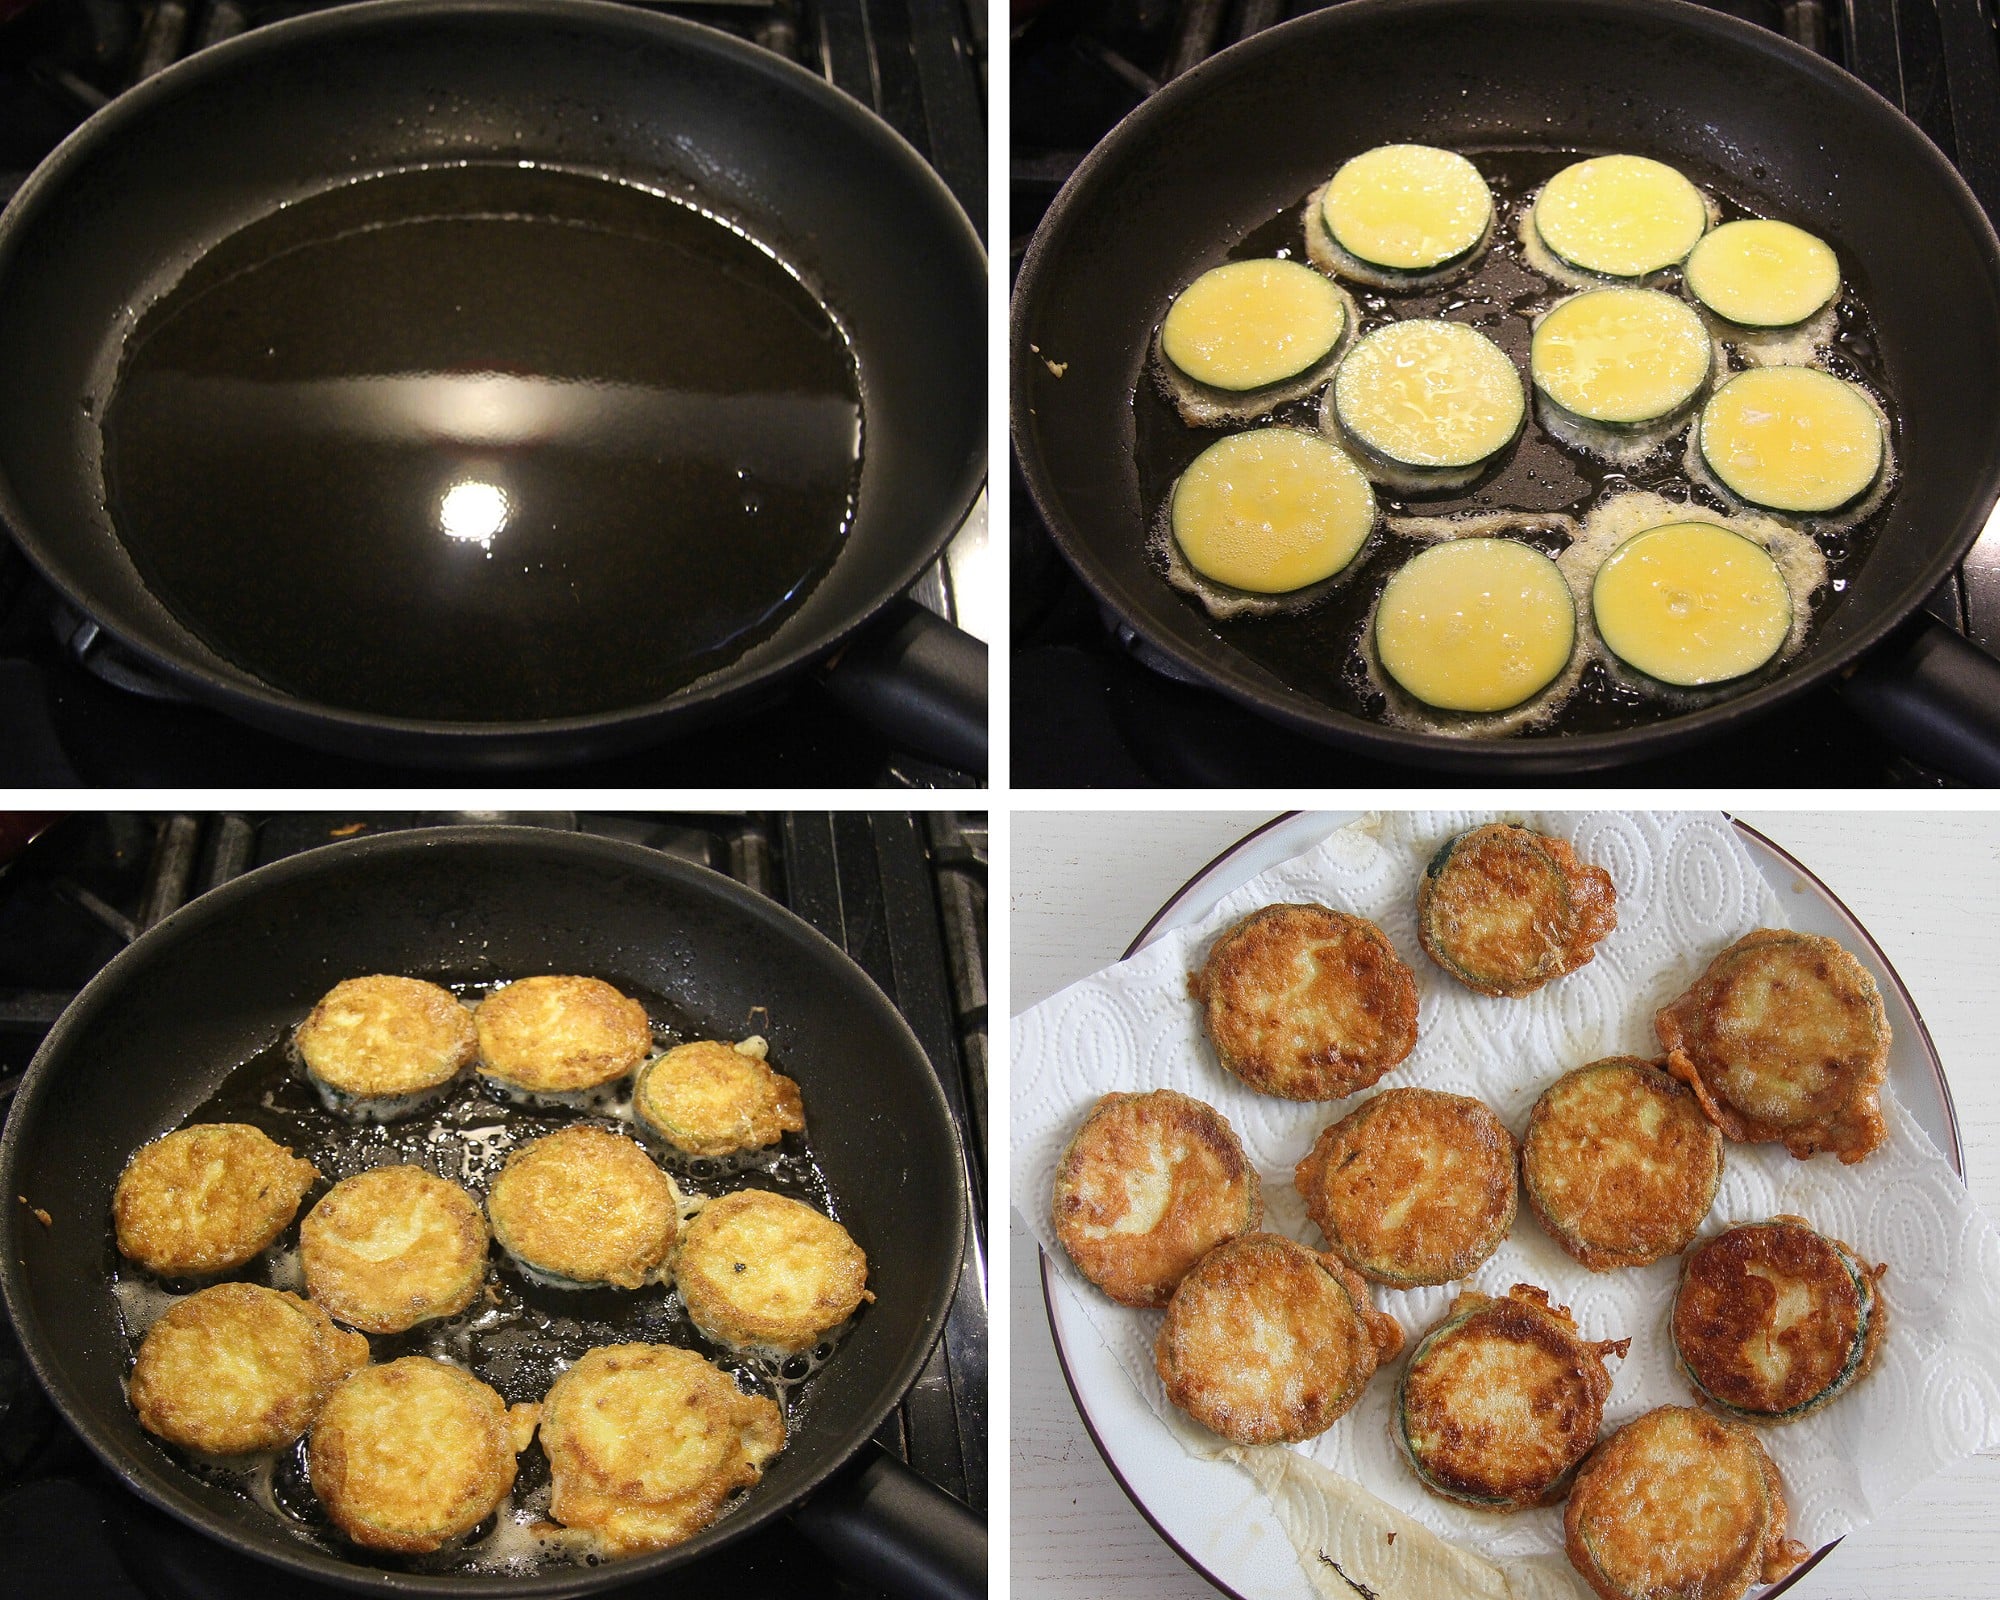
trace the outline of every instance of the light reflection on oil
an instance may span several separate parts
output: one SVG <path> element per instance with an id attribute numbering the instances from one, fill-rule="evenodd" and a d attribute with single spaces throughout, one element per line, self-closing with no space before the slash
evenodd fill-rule
<path id="1" fill-rule="evenodd" d="M 492 540 L 506 525 L 512 509 L 510 500 L 503 489 L 491 483 L 468 479 L 453 483 L 444 493 L 439 503 L 439 520 L 443 532 L 451 539 L 478 543 L 490 556 Z"/>

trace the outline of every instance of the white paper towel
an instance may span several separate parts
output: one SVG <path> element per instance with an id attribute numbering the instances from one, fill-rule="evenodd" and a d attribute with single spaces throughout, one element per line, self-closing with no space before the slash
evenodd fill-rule
<path id="1" fill-rule="evenodd" d="M 1491 1106 L 1518 1135 L 1539 1092 L 1564 1071 L 1609 1054 L 1659 1055 L 1653 1012 L 1687 987 L 1716 953 L 1754 927 L 1786 925 L 1780 903 L 1724 818 L 1713 814 L 1513 814 L 1505 818 L 1570 841 L 1584 860 L 1609 870 L 1617 889 L 1619 925 L 1589 965 L 1522 1000 L 1477 996 L 1448 978 L 1423 955 L 1415 933 L 1416 889 L 1424 864 L 1444 838 L 1492 817 L 1458 813 L 1386 813 L 1365 818 L 1231 894 L 1203 921 L 1055 995 L 1012 1021 L 1013 1200 L 1140 1391 L 1162 1415 L 1171 1415 L 1151 1362 L 1160 1313 L 1120 1308 L 1087 1284 L 1052 1237 L 1048 1208 L 1056 1160 L 1089 1107 L 1101 1093 L 1170 1087 L 1212 1103 L 1229 1119 L 1263 1178 L 1267 1227 L 1323 1248 L 1292 1184 L 1292 1169 L 1321 1129 L 1379 1090 L 1407 1084 L 1471 1094 Z M 1814 1547 L 1863 1525 L 1944 1465 L 2000 1438 L 2000 1238 L 1910 1115 L 1884 1091 L 1890 1141 L 1858 1166 L 1792 1159 L 1780 1146 L 1725 1143 L 1723 1183 L 1703 1234 L 1780 1212 L 1796 1213 L 1890 1269 L 1881 1289 L 1891 1320 L 1875 1370 L 1837 1403 L 1796 1425 L 1760 1431 L 1786 1481 L 1793 1536 Z M 1328 1104 L 1297 1104 L 1255 1094 L 1217 1064 L 1184 983 L 1218 933 L 1257 907 L 1287 900 L 1315 900 L 1377 921 L 1418 977 L 1420 1030 L 1414 1054 L 1363 1095 Z M 1412 1341 L 1441 1316 L 1460 1286 L 1498 1294 L 1517 1281 L 1539 1284 L 1572 1309 L 1586 1339 L 1633 1338 L 1629 1358 L 1612 1362 L 1606 1431 L 1658 1404 L 1692 1401 L 1673 1364 L 1666 1323 L 1679 1262 L 1594 1275 L 1561 1254 L 1523 1207 L 1508 1240 L 1464 1285 L 1372 1292 Z M 1561 1507 L 1497 1516 L 1457 1506 L 1423 1490 L 1393 1445 L 1389 1415 L 1398 1361 L 1372 1382 L 1354 1410 L 1300 1450 L 1448 1538 L 1495 1559 L 1559 1554 Z"/>

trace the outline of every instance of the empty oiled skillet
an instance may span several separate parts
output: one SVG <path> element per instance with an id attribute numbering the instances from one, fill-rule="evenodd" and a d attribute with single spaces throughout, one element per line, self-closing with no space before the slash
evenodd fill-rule
<path id="1" fill-rule="evenodd" d="M 939 1334 L 957 1280 L 966 1223 L 958 1140 L 930 1063 L 896 1010 L 847 957 L 789 913 L 713 873 L 614 842 L 530 830 L 463 828 L 386 835 L 320 848 L 241 877 L 168 918 L 107 965 L 55 1025 L 17 1094 L 0 1147 L 0 1176 L 50 1218 L 46 1227 L 18 1201 L 9 1212 L 0 1278 L 10 1316 L 40 1380 L 72 1426 L 132 1490 L 213 1538 L 290 1571 L 371 1593 L 551 1596 L 616 1586 L 668 1571 L 793 1510 L 815 1535 L 873 1551 L 887 1567 L 933 1593 L 983 1594 L 984 1533 L 968 1512 L 876 1452 L 869 1437 L 915 1378 Z M 754 1024 L 803 1089 L 813 1153 L 846 1224 L 868 1256 L 874 1300 L 809 1384 L 800 1424 L 746 1502 L 688 1543 L 635 1560 L 501 1577 L 390 1570 L 311 1543 L 229 1488 L 201 1480 L 136 1424 L 122 1392 L 129 1349 L 104 1269 L 111 1190 L 130 1153 L 208 1100 L 234 1067 L 272 1046 L 340 978 L 377 971 L 415 973 L 466 985 L 548 971 L 589 973 L 660 997 L 719 1031 Z M 856 1499 L 888 1515 L 865 1521 L 843 1513 Z"/>

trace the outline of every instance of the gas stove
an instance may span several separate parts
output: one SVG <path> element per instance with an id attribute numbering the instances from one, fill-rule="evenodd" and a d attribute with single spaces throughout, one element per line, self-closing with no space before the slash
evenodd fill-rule
<path id="1" fill-rule="evenodd" d="M 987 831 L 984 815 L 551 813 L 79 814 L 57 821 L 0 875 L 0 1106 L 6 1103 L 44 1034 L 76 991 L 127 942 L 198 893 L 266 863 L 358 833 L 463 823 L 505 823 L 581 831 L 672 854 L 725 874 L 786 906 L 840 945 L 897 1004 L 935 1066 L 968 1154 L 967 1190 L 974 1223 L 944 1336 L 918 1380 L 876 1437 L 930 1481 L 984 1512 L 987 1462 L 985 1237 L 986 1037 L 985 949 Z M 0 1315 L 0 1516 L 11 1531 L 0 1596 L 32 1600 L 230 1600 L 270 1594 L 275 1571 L 199 1535 L 131 1494 L 102 1466 L 47 1402 Z M 832 1572 L 818 1549 L 781 1521 L 676 1574 L 692 1591 L 766 1600 L 817 1593 L 863 1600 L 873 1592 Z M 311 1600 L 336 1591 L 288 1578 L 285 1592 Z"/>
<path id="2" fill-rule="evenodd" d="M 1452 783 L 1450 775 L 1373 760 L 1301 737 L 1193 682 L 1101 606 L 1058 554 L 1015 470 L 1011 500 L 1013 782 L 1029 786 L 1234 786 Z M 1034 228 L 1082 157 L 1147 95 L 1223 47 L 1322 6 L 1311 0 L 1082 0 L 1041 7 L 1017 0 L 1013 66 L 1010 256 L 1016 271 Z M 1788 36 L 1847 68 L 1907 113 L 1957 166 L 1996 223 L 2000 221 L 2000 54 L 1990 0 L 1701 0 L 1706 5 Z M 1575 777 L 1575 781 L 1645 785 L 1936 786 L 1948 781 L 1898 755 L 1829 688 L 1813 692 L 1751 726 L 1685 753 Z M 2000 656 L 2000 518 L 1928 603 L 1929 612 L 1989 652 Z"/>

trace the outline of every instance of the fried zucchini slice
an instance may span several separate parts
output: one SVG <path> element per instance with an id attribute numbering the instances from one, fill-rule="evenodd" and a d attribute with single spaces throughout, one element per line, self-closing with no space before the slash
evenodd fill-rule
<path id="1" fill-rule="evenodd" d="M 1372 626 L 1375 654 L 1387 676 L 1423 705 L 1454 712 L 1498 712 L 1522 704 L 1554 682 L 1568 666 L 1576 646 L 1575 598 L 1555 561 L 1530 546 L 1500 537 L 1469 537 L 1450 540 L 1421 551 L 1390 577 L 1376 606 Z"/>
<path id="2" fill-rule="evenodd" d="M 1259 1226 L 1263 1213 L 1260 1183 L 1228 1121 L 1213 1106 L 1164 1088 L 1140 1094 L 1109 1094 L 1099 1099 L 1062 1154 L 1056 1172 L 1051 1218 L 1056 1235 L 1081 1271 L 1113 1300 L 1138 1307 L 1164 1306 L 1185 1274 L 1215 1246 Z"/>
<path id="3" fill-rule="evenodd" d="M 1252 1232 L 1210 1251 L 1175 1290 L 1156 1340 L 1156 1369 L 1173 1403 L 1215 1433 L 1240 1444 L 1295 1442 L 1319 1435 L 1354 1405 L 1379 1363 L 1394 1356 L 1404 1342 L 1399 1324 L 1375 1310 L 1361 1281 L 1336 1258 L 1320 1255 L 1280 1235 Z"/>
<path id="4" fill-rule="evenodd" d="M 242 1266 L 271 1244 L 290 1223 L 306 1193 L 320 1176 L 315 1167 L 249 1124 L 195 1124 L 154 1140 L 135 1153 L 119 1178 L 112 1201 L 115 1231 L 119 1252 L 164 1277 L 210 1275 Z"/>
<path id="5" fill-rule="evenodd" d="M 847 1320 L 871 1294 L 866 1288 L 868 1265 L 865 1254 L 841 1224 L 817 1209 L 776 1193 L 752 1189 L 733 1192 L 707 1202 L 686 1229 L 674 1256 L 674 1279 L 691 1320 L 710 1339 L 729 1346 L 789 1354 L 809 1349 L 822 1334 Z"/>
<path id="6" fill-rule="evenodd" d="M 1610 277 L 1637 278 L 1683 261 L 1708 228 L 1708 208 L 1699 190 L 1676 169 L 1645 157 L 1610 155 L 1583 160 L 1561 170 L 1544 185 L 1532 205 L 1532 222 L 1543 244 L 1560 259 L 1584 271 Z"/>
<path id="7" fill-rule="evenodd" d="M 650 1023 L 643 1006 L 600 979 L 561 975 L 533 977 L 508 984 L 483 1000 L 475 1012 L 481 1075 L 515 1097 L 571 1104 L 577 1095 L 632 1073 L 653 1047 Z"/>
<path id="8" fill-rule="evenodd" d="M 1664 1405 L 1640 1416 L 1608 1437 L 1579 1470 L 1563 1516 L 1566 1551 L 1573 1566 L 1603 1600 L 1739 1600 L 1753 1583 L 1774 1583 L 1795 1569 L 1810 1552 L 1786 1536 L 1787 1509 L 1777 1468 L 1749 1428 L 1690 1408 Z"/>
<path id="9" fill-rule="evenodd" d="M 1312 213 L 1327 240 L 1354 261 L 1378 270 L 1367 281 L 1413 286 L 1467 262 L 1490 237 L 1494 213 L 1491 192 L 1475 165 L 1458 153 L 1421 144 L 1390 144 L 1367 150 L 1344 163 L 1321 192 Z"/>
<path id="10" fill-rule="evenodd" d="M 1612 1057 L 1585 1065 L 1556 1080 L 1540 1096 L 1530 1114 L 1521 1149 L 1522 1188 L 1532 1213 L 1563 1252 L 1594 1272 L 1644 1265 L 1684 1250 L 1714 1203 L 1722 1171 L 1721 1137 L 1689 1089 L 1653 1064 L 1631 1057 Z"/>
<path id="11" fill-rule="evenodd" d="M 1580 861 L 1569 843 L 1510 824 L 1489 824 L 1449 838 L 1434 854 L 1419 885 L 1417 914 L 1420 944 L 1433 961 L 1466 986 L 1483 995 L 1523 997 L 1592 961 L 1597 943 L 1616 928 L 1616 891 L 1608 872 Z"/>
<path id="12" fill-rule="evenodd" d="M 1732 1415 L 1757 1425 L 1790 1423 L 1819 1410 L 1848 1389 L 1872 1367 L 1888 1322 L 1877 1284 L 1887 1267 L 1865 1265 L 1847 1244 L 1819 1235 L 1803 1218 L 1781 1215 L 1762 1223 L 1739 1225 L 1705 1242 L 1685 1259 L 1669 1325 L 1678 1365 L 1698 1393 Z"/>
<path id="13" fill-rule="evenodd" d="M 484 1282 L 489 1240 L 487 1220 L 475 1198 L 457 1184 L 412 1165 L 388 1165 L 361 1172 L 336 1184 L 308 1213 L 300 1227 L 300 1256 L 309 1295 L 342 1323 L 371 1334 L 400 1333 L 424 1321 L 453 1316 L 470 1305 Z"/>
<path id="14" fill-rule="evenodd" d="M 658 1278 L 679 1231 L 680 1195 L 673 1181 L 634 1140 L 585 1124 L 575 1124 L 515 1148 L 490 1186 L 486 1205 L 494 1239 L 530 1280 L 552 1288 L 638 1288 Z"/>
<path id="15" fill-rule="evenodd" d="M 1417 998 L 1414 975 L 1379 928 L 1367 920 L 1313 903 L 1263 907 L 1222 933 L 1189 983 L 1190 995 L 1204 1008 L 1204 1026 L 1222 1065 L 1258 1092 L 1288 1099 L 1314 1101 L 1337 1099 L 1371 1085 L 1410 1054 L 1416 1039 Z"/>
<path id="16" fill-rule="evenodd" d="M 1531 341 L 1530 369 L 1533 382 L 1546 398 L 1574 416 L 1611 427 L 1643 426 L 1674 416 L 1690 405 L 1707 381 L 1713 361 L 1713 348 L 1700 316 L 1685 302 L 1657 291 L 1626 286 L 1587 291 L 1560 302 L 1537 322 Z"/>
<path id="17" fill-rule="evenodd" d="M 1794 618 L 1794 599 L 1779 564 L 1761 544 L 1710 522 L 1681 522 L 1645 530 L 1618 547 L 1599 567 L 1592 588 L 1593 619 L 1607 650 L 1630 668 L 1661 682 L 1685 688 L 1729 681 L 1752 672 L 1776 656 L 1790 636 Z"/>
<path id="18" fill-rule="evenodd" d="M 1861 498 L 1880 478 L 1885 458 L 1882 422 L 1859 387 L 1810 366 L 1768 366 L 1740 372 L 1718 389 L 1705 405 L 1696 431 L 1701 458 L 1722 485 L 1744 502 L 1780 512 L 1808 514 L 1832 512 Z"/>
<path id="19" fill-rule="evenodd" d="M 1308 1212 L 1336 1254 L 1368 1279 L 1394 1287 L 1442 1284 L 1465 1276 L 1493 1253 L 1508 1232 L 1516 1213 L 1515 1140 L 1489 1107 L 1468 1097 L 1421 1088 L 1386 1090 L 1323 1131 L 1295 1170 L 1295 1183 Z"/>
<path id="20" fill-rule="evenodd" d="M 1168 519 L 1171 536 L 1190 568 L 1213 582 L 1253 594 L 1288 594 L 1327 580 L 1348 568 L 1367 541 L 1376 520 L 1376 502 L 1368 479 L 1339 445 L 1296 428 L 1270 427 L 1228 436 L 1205 449 L 1176 481 L 1170 496 Z"/>
<path id="21" fill-rule="evenodd" d="M 1328 277 L 1309 266 L 1289 260 L 1261 259 L 1229 262 L 1201 274 L 1175 298 L 1162 323 L 1157 343 L 1164 386 L 1188 423 L 1198 426 L 1265 415 L 1279 404 L 1310 392 L 1331 372 L 1332 360 L 1356 320 L 1346 294 Z"/>
<path id="22" fill-rule="evenodd" d="M 1828 305 L 1841 291 L 1841 269 L 1833 250 L 1819 238 L 1787 222 L 1748 218 L 1723 224 L 1705 235 L 1686 259 L 1685 282 L 1690 293 L 1719 317 L 1746 328 L 1782 328 L 1800 324 Z"/>
<path id="23" fill-rule="evenodd" d="M 1875 981 L 1854 957 L 1829 937 L 1787 930 L 1757 929 L 1719 954 L 1690 989 L 1656 1014 L 1656 1029 L 1673 1075 L 1688 1083 L 1725 1136 L 1739 1142 L 1780 1142 L 1799 1160 L 1830 1150 L 1848 1165 L 1862 1160 L 1888 1138 L 1878 1094 L 1886 1075 L 1891 1032 Z"/>
<path id="24" fill-rule="evenodd" d="M 1560 1500 L 1577 1466 L 1595 1443 L 1611 1384 L 1604 1358 L 1626 1355 L 1630 1339 L 1593 1342 L 1582 1340 L 1567 1308 L 1550 1306 L 1547 1290 L 1519 1283 L 1503 1298 L 1468 1291 L 1457 1296 L 1443 1319 L 1422 1337 L 1398 1381 L 1395 1430 L 1403 1453 L 1426 1488 L 1442 1497 L 1487 1509 L 1511 1511 Z"/>
<path id="25" fill-rule="evenodd" d="M 1413 318 L 1388 324 L 1361 337 L 1343 358 L 1322 407 L 1322 430 L 1357 442 L 1373 463 L 1388 465 L 1390 472 L 1371 471 L 1369 476 L 1405 487 L 1446 487 L 1466 484 L 1518 435 L 1526 413 L 1525 390 L 1511 360 L 1491 338 L 1464 323 Z"/>
<path id="26" fill-rule="evenodd" d="M 472 1013 L 451 992 L 435 984 L 402 976 L 373 975 L 342 981 L 324 996 L 294 1032 L 295 1047 L 322 1101 L 333 1111 L 362 1120 L 388 1121 L 434 1098 L 477 1056 L 477 1035 Z"/>
<path id="27" fill-rule="evenodd" d="M 764 1040 L 752 1039 L 736 1045 L 709 1040 L 681 1044 L 642 1066 L 633 1083 L 633 1112 L 640 1122 L 678 1150 L 695 1157 L 718 1157 L 777 1144 L 786 1132 L 799 1133 L 806 1129 L 799 1084 L 769 1067 L 763 1056 Z"/>

